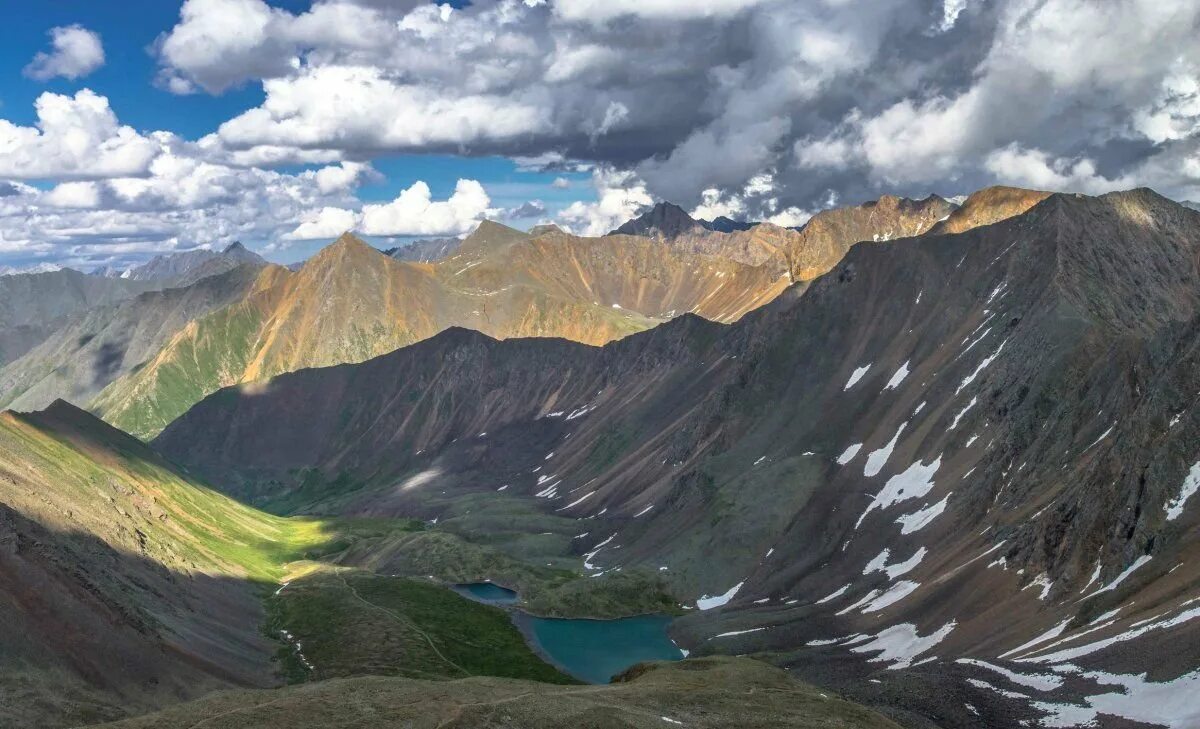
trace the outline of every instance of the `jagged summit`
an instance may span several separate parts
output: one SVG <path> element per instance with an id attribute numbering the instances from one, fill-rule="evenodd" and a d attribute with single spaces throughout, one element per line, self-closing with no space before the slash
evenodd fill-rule
<path id="1" fill-rule="evenodd" d="M 689 215 L 683 208 L 668 202 L 659 202 L 648 211 L 615 229 L 611 234 L 637 235 L 655 238 L 673 238 L 684 234 L 707 229 L 704 225 Z"/>

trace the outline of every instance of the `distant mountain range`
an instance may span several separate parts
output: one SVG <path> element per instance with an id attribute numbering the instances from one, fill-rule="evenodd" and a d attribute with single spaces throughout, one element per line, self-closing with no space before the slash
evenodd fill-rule
<path id="1" fill-rule="evenodd" d="M 723 257 L 752 265 L 775 265 L 792 277 L 792 281 L 808 281 L 826 272 L 837 263 L 853 243 L 866 240 L 885 241 L 924 233 L 950 214 L 956 206 L 934 195 L 919 202 L 885 195 L 879 200 L 859 206 L 823 211 L 799 229 L 784 228 L 767 223 L 738 223 L 725 219 L 709 222 L 694 219 L 677 206 L 662 202 L 641 216 L 619 227 L 613 234 L 639 235 L 666 242 L 679 250 Z"/>
<path id="2" fill-rule="evenodd" d="M 95 270 L 92 274 L 113 278 L 120 278 L 137 281 L 153 281 L 165 283 L 173 287 L 185 286 L 206 277 L 226 272 L 240 265 L 265 265 L 266 261 L 262 257 L 246 248 L 239 242 L 235 242 L 221 251 L 199 249 L 156 256 L 146 263 L 123 270 L 105 267 Z"/>

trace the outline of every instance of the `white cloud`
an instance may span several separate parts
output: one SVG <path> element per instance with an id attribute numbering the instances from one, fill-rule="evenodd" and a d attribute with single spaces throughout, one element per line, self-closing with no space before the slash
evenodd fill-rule
<path id="1" fill-rule="evenodd" d="M 353 211 L 332 207 L 325 207 L 320 209 L 307 211 L 301 215 L 302 223 L 291 232 L 282 237 L 287 240 L 335 239 L 345 232 L 353 230 L 359 225 L 359 215 Z"/>
<path id="2" fill-rule="evenodd" d="M 64 208 L 78 208 L 85 209 L 98 207 L 100 203 L 100 192 L 95 182 L 64 182 L 56 186 L 42 197 L 43 201 L 52 206 Z"/>
<path id="3" fill-rule="evenodd" d="M 558 214 L 558 222 L 566 229 L 581 235 L 598 236 L 606 234 L 651 206 L 653 201 L 644 184 L 632 172 L 621 172 L 606 168 L 593 172 L 593 184 L 598 199 L 594 202 L 576 201 Z"/>
<path id="4" fill-rule="evenodd" d="M 501 141 L 550 131 L 550 124 L 541 105 L 506 95 L 480 94 L 448 95 L 441 90 L 400 83 L 388 78 L 374 67 L 325 66 L 301 71 L 297 76 L 263 82 L 267 97 L 263 104 L 222 124 L 218 134 L 224 143 L 235 148 L 268 145 L 287 147 L 391 151 L 414 150 Z"/>
<path id="5" fill-rule="evenodd" d="M 1098 194 L 1135 186 L 1133 181 L 1126 178 L 1108 179 L 1097 174 L 1095 163 L 1087 158 L 1072 160 L 1063 158 L 1053 159 L 1045 152 L 1035 149 L 1023 149 L 1015 144 L 991 152 L 985 160 L 985 167 L 999 179 L 1007 180 L 1014 184 L 1041 190 L 1079 192 L 1090 194 Z"/>
<path id="6" fill-rule="evenodd" d="M 35 127 L 19 126 L 0 118 L 0 177 L 19 179 L 73 178 L 79 179 L 142 175 L 162 147 L 160 141 L 141 135 L 129 126 L 120 125 L 106 98 L 84 88 L 71 97 L 47 92 L 40 95 L 35 103 L 38 120 Z"/>
<path id="7" fill-rule="evenodd" d="M 155 253 L 200 246 L 221 247 L 235 240 L 276 241 L 313 219 L 312 210 L 358 208 L 355 187 L 378 174 L 366 163 L 352 162 L 289 173 L 237 165 L 213 139 L 192 143 L 165 132 L 138 134 L 118 123 L 105 98 L 85 89 L 73 98 L 44 93 L 38 102 L 38 128 L 22 128 L 0 120 L 0 175 L 16 178 L 45 178 L 62 180 L 47 192 L 17 181 L 0 183 L 0 252 L 17 262 L 44 255 L 83 269 L 109 262 L 129 264 Z"/>
<path id="8" fill-rule="evenodd" d="M 423 181 L 419 181 L 400 193 L 396 199 L 386 204 L 363 205 L 360 230 L 366 235 L 387 236 L 418 235 L 454 235 L 469 232 L 489 214 L 490 198 L 480 183 L 474 180 L 459 179 L 453 194 L 446 201 L 434 201 L 429 186 Z"/>
<path id="9" fill-rule="evenodd" d="M 676 20 L 732 15 L 746 10 L 760 3 L 759 0 L 688 0 L 684 3 L 677 0 L 556 0 L 553 7 L 556 14 L 563 18 L 577 21 L 604 22 L 623 17 L 633 17 Z"/>
<path id="10" fill-rule="evenodd" d="M 55 77 L 77 79 L 88 75 L 103 65 L 105 61 L 105 55 L 99 34 L 78 25 L 72 25 L 52 28 L 49 33 L 53 49 L 49 52 L 38 52 L 23 71 L 26 76 L 38 80 L 45 81 Z"/>

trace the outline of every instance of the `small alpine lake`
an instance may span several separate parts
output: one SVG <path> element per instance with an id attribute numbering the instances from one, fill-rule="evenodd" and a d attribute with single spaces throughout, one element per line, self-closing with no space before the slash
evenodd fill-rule
<path id="1" fill-rule="evenodd" d="M 673 618 L 666 615 L 649 615 L 612 619 L 542 618 L 514 609 L 512 613 L 515 622 L 531 647 L 545 658 L 565 672 L 587 683 L 608 683 L 612 677 L 641 662 L 658 660 L 675 661 L 684 658 L 684 652 L 671 641 L 667 630 Z M 492 583 L 472 583 L 453 586 L 455 590 L 473 599 L 503 607 L 512 607 L 519 599 L 517 593 Z"/>
<path id="2" fill-rule="evenodd" d="M 606 620 L 545 618 L 518 613 L 516 619 L 527 639 L 534 648 L 565 672 L 588 683 L 608 683 L 612 677 L 640 662 L 660 660 L 675 661 L 683 658 L 684 654 L 668 637 L 667 628 L 673 618 L 663 615 L 649 615 Z"/>

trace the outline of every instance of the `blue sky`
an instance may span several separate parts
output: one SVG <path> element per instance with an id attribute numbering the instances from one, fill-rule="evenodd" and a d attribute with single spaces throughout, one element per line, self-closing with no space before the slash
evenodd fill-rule
<path id="1" fill-rule="evenodd" d="M 1176 199 L 1200 200 L 1200 4 L 1193 0 L 986 0 L 491 0 L 439 5 L 423 0 L 56 0 L 5 4 L 0 52 L 0 267 L 52 263 L 83 267 L 132 264 L 158 253 L 244 242 L 278 261 L 298 260 L 349 228 L 382 245 L 419 237 L 466 234 L 486 216 L 520 227 L 551 220 L 579 234 L 600 235 L 662 199 L 677 203 L 698 217 L 726 216 L 796 227 L 825 207 L 860 203 L 883 195 L 955 197 L 994 183 L 1093 194 L 1145 185 Z"/>
<path id="2" fill-rule="evenodd" d="M 219 93 L 173 94 L 155 82 L 159 67 L 154 54 L 155 41 L 179 21 L 181 3 L 168 0 L 127 0 L 117 4 L 78 0 L 58 0 L 48 3 L 12 3 L 4 8 L 5 42 L 0 47 L 0 117 L 23 127 L 38 123 L 34 103 L 45 91 L 69 96 L 86 87 L 108 98 L 119 121 L 142 132 L 166 130 L 193 141 L 215 131 L 221 123 L 263 102 L 262 84 L 250 81 Z M 505 220 L 515 227 L 530 227 L 572 202 L 595 199 L 588 172 L 525 169 L 506 157 L 444 154 L 383 154 L 369 160 L 376 174 L 364 180 L 355 195 L 362 203 L 385 203 L 419 180 L 427 183 L 435 200 L 450 197 L 459 178 L 477 179 L 488 190 L 493 207 L 513 209 L 531 201 L 540 201 L 546 207 L 546 215 Z M 36 80 L 21 72 L 36 54 L 47 50 L 51 28 L 79 25 L 98 34 L 103 44 L 105 63 L 84 78 Z M 296 242 L 274 251 L 266 240 L 249 233 L 244 241 L 280 263 L 300 260 L 328 242 L 323 239 Z M 300 14 L 311 7 L 311 0 L 272 0 L 270 6 Z M 0 265 L 43 261 L 43 256 L 6 255 L 0 251 Z M 292 174 L 321 168 L 321 164 L 280 164 L 273 169 Z M 403 235 L 393 238 L 365 236 L 383 248 L 423 236 Z M 54 179 L 29 179 L 26 183 L 43 191 L 55 187 Z M 178 248 L 193 247 L 190 241 L 180 240 Z M 134 262 L 146 255 L 132 255 Z"/>

